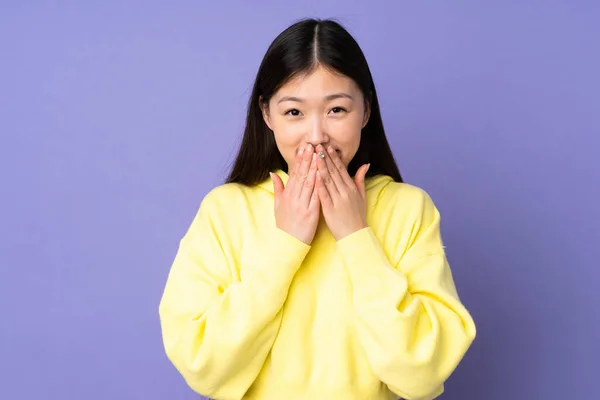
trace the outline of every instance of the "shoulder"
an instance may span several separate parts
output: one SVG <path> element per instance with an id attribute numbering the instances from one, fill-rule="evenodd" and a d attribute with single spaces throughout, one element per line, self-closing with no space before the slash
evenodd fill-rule
<path id="1" fill-rule="evenodd" d="M 404 210 L 412 210 L 416 211 L 434 207 L 436 207 L 429 193 L 422 188 L 411 184 L 391 181 L 385 184 L 377 194 L 376 202 L 378 206 L 384 206 L 403 209 Z"/>
<path id="2" fill-rule="evenodd" d="M 201 208 L 213 210 L 220 209 L 226 209 L 231 210 L 231 207 L 239 204 L 239 202 L 246 198 L 250 189 L 246 186 L 236 183 L 226 183 L 213 188 L 203 197 L 201 204 Z"/>
<path id="3" fill-rule="evenodd" d="M 207 192 L 200 202 L 190 227 L 190 231 L 204 234 L 231 231 L 230 227 L 239 224 L 243 212 L 247 209 L 244 205 L 247 200 L 246 192 L 248 188 L 242 185 L 234 183 L 228 183 L 214 187 Z"/>
<path id="4" fill-rule="evenodd" d="M 371 199 L 371 214 L 375 221 L 379 221 L 387 226 L 391 225 L 402 226 L 414 226 L 424 224 L 431 224 L 440 218 L 439 212 L 432 198 L 427 191 L 420 187 L 412 184 L 395 182 L 390 180 L 380 187 L 377 193 L 373 193 Z"/>
<path id="5" fill-rule="evenodd" d="M 382 193 L 383 197 L 392 197 L 409 201 L 421 200 L 430 197 L 426 191 L 422 188 L 413 184 L 396 182 L 392 181 L 383 188 Z"/>
<path id="6" fill-rule="evenodd" d="M 418 240 L 422 238 L 437 238 L 439 234 L 439 214 L 430 195 L 423 188 L 411 184 L 394 182 L 393 180 L 388 180 L 377 193 L 374 193 L 367 218 L 370 226 L 386 250 L 397 260 Z"/>

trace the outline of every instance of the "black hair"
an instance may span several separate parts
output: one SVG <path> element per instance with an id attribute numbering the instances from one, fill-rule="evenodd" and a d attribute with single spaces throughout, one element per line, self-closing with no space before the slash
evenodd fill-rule
<path id="1" fill-rule="evenodd" d="M 310 72 L 320 65 L 350 78 L 357 84 L 370 108 L 370 115 L 367 123 L 362 130 L 359 147 L 356 154 L 348 166 L 348 172 L 352 177 L 361 165 L 371 163 L 367 176 L 388 175 L 398 182 L 403 180 L 386 137 L 381 116 L 375 85 L 366 59 L 359 45 L 347 30 L 334 20 L 305 19 L 291 25 L 276 37 L 269 47 L 259 67 L 248 105 L 245 129 L 240 147 L 226 182 L 254 185 L 266 179 L 270 171 L 280 169 L 287 172 L 287 164 L 278 149 L 273 133 L 263 119 L 261 104 L 268 105 L 271 98 L 283 85 L 300 74 Z"/>

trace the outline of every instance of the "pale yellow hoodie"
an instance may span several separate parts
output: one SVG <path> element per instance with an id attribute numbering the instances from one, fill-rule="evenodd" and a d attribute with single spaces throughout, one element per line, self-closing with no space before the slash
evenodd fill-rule
<path id="1" fill-rule="evenodd" d="M 253 188 L 229 183 L 213 189 L 204 199 L 196 216 L 181 243 L 170 272 L 159 310 L 166 354 L 192 389 L 213 399 L 340 400 L 394 399 L 400 396 L 406 399 L 431 399 L 443 392 L 443 383 L 454 370 L 475 338 L 476 330 L 473 320 L 459 300 L 440 237 L 439 214 L 430 197 L 418 187 L 394 182 L 390 177 L 378 176 L 366 181 L 369 226 L 336 242 L 322 219 L 310 247 L 275 227 L 273 185 L 270 178 Z M 288 175 L 277 170 L 285 184 Z"/>

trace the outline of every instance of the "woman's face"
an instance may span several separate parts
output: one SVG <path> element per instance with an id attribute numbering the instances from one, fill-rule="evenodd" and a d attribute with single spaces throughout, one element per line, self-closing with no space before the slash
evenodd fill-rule
<path id="1" fill-rule="evenodd" d="M 263 107 L 263 116 L 266 123 L 273 132 L 279 150 L 288 165 L 288 171 L 292 170 L 296 154 L 301 147 L 307 148 L 308 143 L 315 147 L 319 144 L 332 146 L 338 153 L 346 168 L 359 148 L 362 128 L 367 124 L 370 111 L 366 105 L 364 96 L 352 79 L 329 71 L 319 66 L 315 71 L 308 75 L 304 74 L 293 79 L 280 88 L 272 97 L 267 107 Z"/>

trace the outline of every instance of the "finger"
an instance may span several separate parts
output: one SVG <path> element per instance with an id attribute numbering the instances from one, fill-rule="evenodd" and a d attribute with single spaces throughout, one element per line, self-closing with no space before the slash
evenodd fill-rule
<path id="1" fill-rule="evenodd" d="M 318 211 L 318 210 L 320 206 L 320 200 L 318 192 L 316 185 L 316 180 L 315 182 L 315 186 L 312 192 L 309 205 L 309 210 L 314 211 Z"/>
<path id="2" fill-rule="evenodd" d="M 274 191 L 275 203 L 275 208 L 278 205 L 280 196 L 283 191 L 284 187 L 283 183 L 280 177 L 277 174 L 270 172 L 269 173 L 273 182 Z"/>
<path id="3" fill-rule="evenodd" d="M 301 147 L 296 154 L 295 158 L 294 159 L 294 165 L 291 170 L 291 171 L 288 172 L 288 181 L 286 187 L 287 190 L 292 190 L 295 185 L 296 177 L 298 173 L 302 159 L 305 149 L 304 147 Z"/>
<path id="4" fill-rule="evenodd" d="M 312 152 L 311 161 L 307 177 L 302 186 L 300 197 L 302 204 L 309 204 L 310 200 L 315 188 L 316 174 L 317 170 L 316 163 L 317 158 L 316 153 Z"/>
<path id="5" fill-rule="evenodd" d="M 308 144 L 302 155 L 302 160 L 297 172 L 296 181 L 293 192 L 299 197 L 304 189 L 308 175 L 314 152 L 313 146 L 310 144 Z"/>
<path id="6" fill-rule="evenodd" d="M 341 192 L 347 185 L 341 176 L 340 172 L 334 164 L 329 152 L 327 152 L 325 159 L 326 165 L 330 176 L 336 187 L 338 192 L 342 193 Z"/>
<path id="7" fill-rule="evenodd" d="M 354 183 L 347 170 L 346 167 L 337 152 L 330 146 L 328 146 L 327 151 L 331 158 L 331 160 L 340 178 L 346 185 L 350 185 Z"/>
<path id="8" fill-rule="evenodd" d="M 316 191 L 318 195 L 320 203 L 324 209 L 330 209 L 333 205 L 333 200 L 322 176 L 319 169 L 317 172 Z"/>
<path id="9" fill-rule="evenodd" d="M 317 160 L 317 164 L 319 175 L 324 185 L 328 191 L 331 196 L 336 196 L 338 192 L 335 182 L 334 182 L 327 164 L 327 154 L 320 144 L 318 150 L 319 156 Z"/>
<path id="10" fill-rule="evenodd" d="M 365 182 L 365 178 L 367 173 L 370 166 L 370 164 L 366 164 L 366 165 L 361 166 L 355 175 L 354 180 L 354 182 L 360 193 L 363 200 L 366 199 Z"/>

